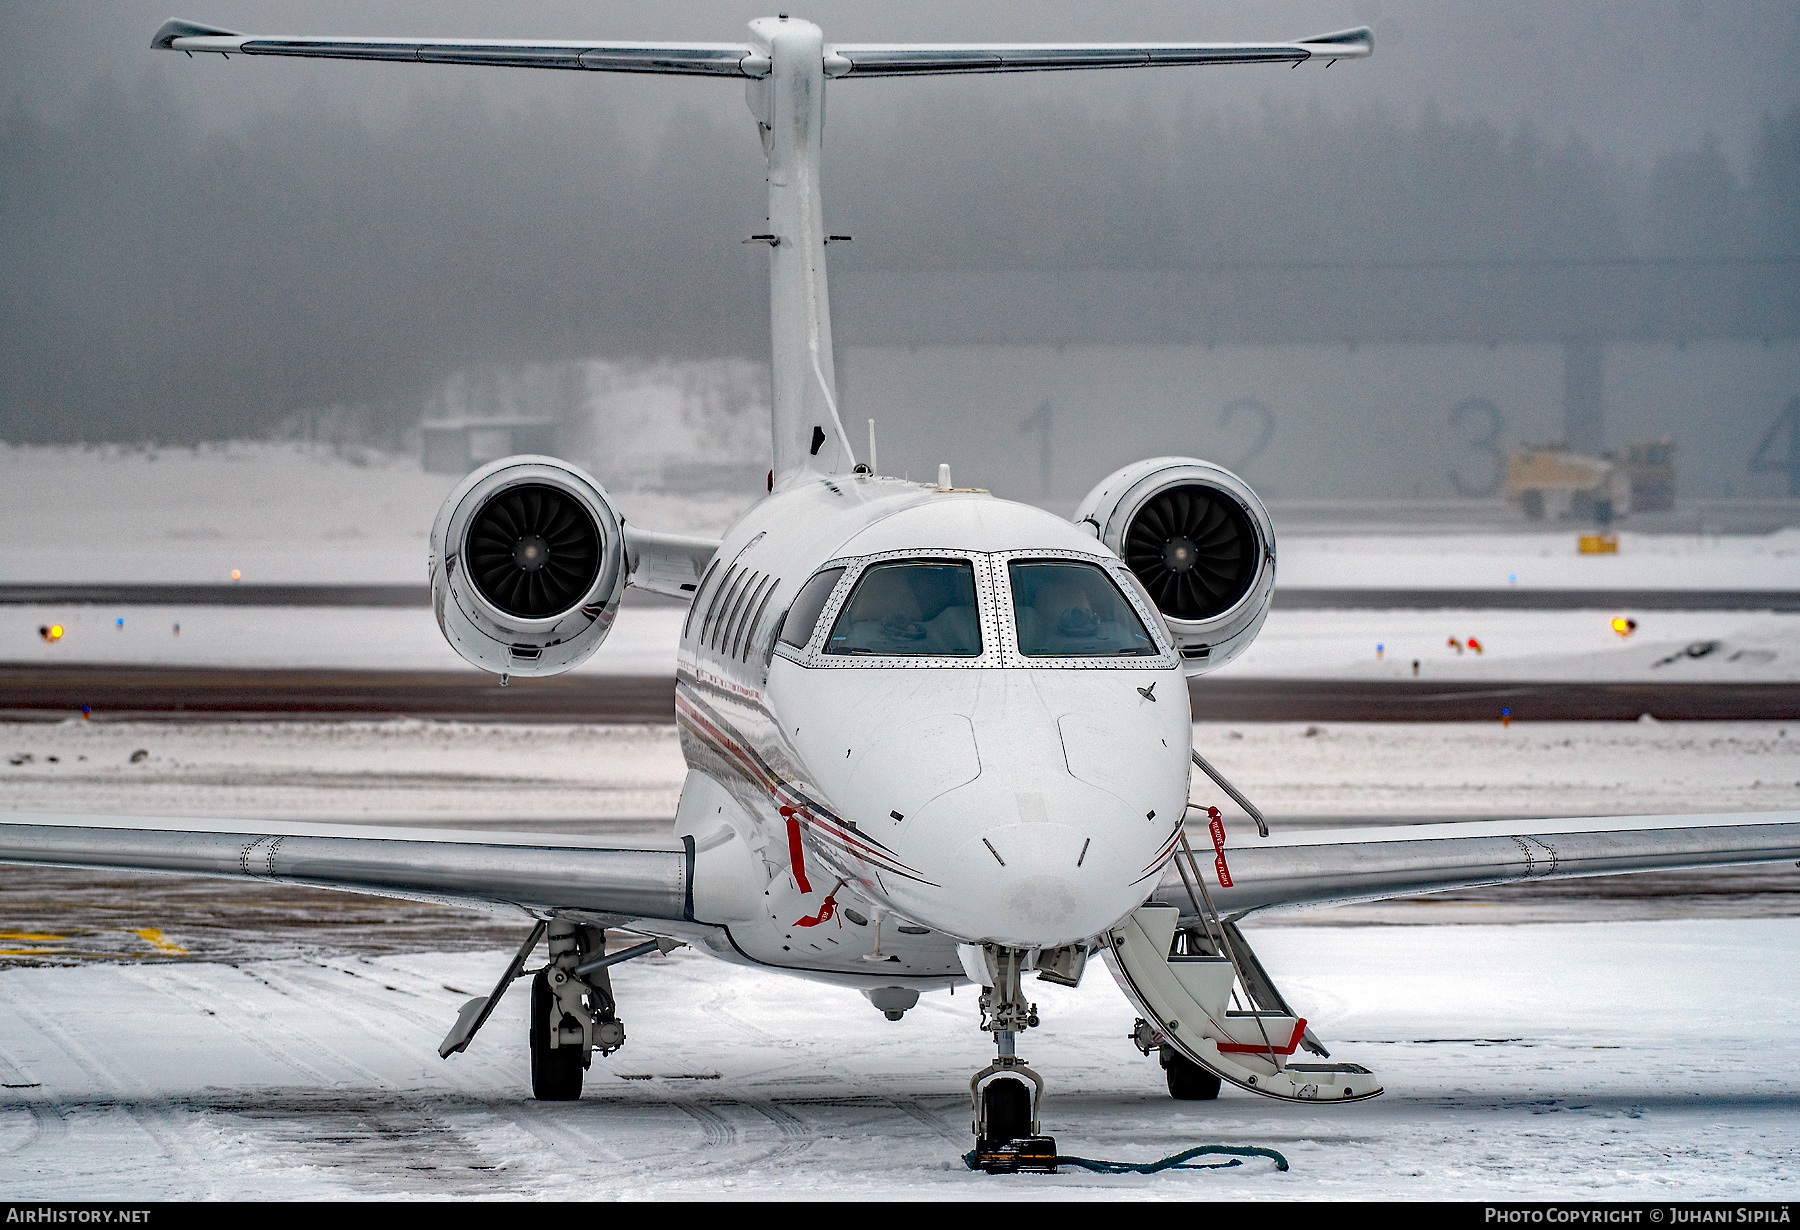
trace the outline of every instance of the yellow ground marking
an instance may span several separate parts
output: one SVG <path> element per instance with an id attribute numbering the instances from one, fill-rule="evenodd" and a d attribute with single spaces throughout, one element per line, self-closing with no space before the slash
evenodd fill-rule
<path id="1" fill-rule="evenodd" d="M 66 952 L 60 948 L 32 948 L 30 949 L 0 949 L 0 956 L 15 955 L 43 955 Z"/>
<path id="2" fill-rule="evenodd" d="M 37 933 L 15 932 L 0 932 L 0 940 L 43 941 L 58 940 L 68 938 L 60 935 Z"/>
<path id="3" fill-rule="evenodd" d="M 132 933 L 142 938 L 161 951 L 174 954 L 185 954 L 188 950 L 181 946 L 163 938 L 163 932 L 159 929 L 153 928 L 133 929 Z"/>

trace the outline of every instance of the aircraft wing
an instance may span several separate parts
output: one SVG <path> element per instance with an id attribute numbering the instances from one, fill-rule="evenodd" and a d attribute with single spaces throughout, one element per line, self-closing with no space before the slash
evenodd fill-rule
<path id="1" fill-rule="evenodd" d="M 1235 918 L 1257 911 L 1332 905 L 1515 882 L 1800 860 L 1800 812 L 1753 813 L 1493 821 L 1280 833 L 1267 838 L 1233 837 L 1224 852 L 1233 887 L 1219 888 L 1205 837 L 1194 847 L 1220 913 Z M 1194 912 L 1174 862 L 1166 868 L 1153 899 Z"/>
<path id="2" fill-rule="evenodd" d="M 686 43 L 556 40 L 379 38 L 247 35 L 174 18 L 164 24 L 152 39 L 152 48 L 200 53 L 284 56 L 693 75 L 762 76 L 768 73 L 768 60 L 757 58 L 748 43 Z"/>
<path id="3" fill-rule="evenodd" d="M 952 74 L 1246 63 L 1300 63 L 1317 59 L 1327 61 L 1371 56 L 1373 49 L 1373 32 L 1363 27 L 1283 43 L 963 44 L 920 45 L 836 44 L 827 50 L 827 73 L 835 77 L 919 76 Z M 845 63 L 833 64 L 833 56 Z"/>
<path id="4" fill-rule="evenodd" d="M 356 825 L 10 813 L 0 817 L 0 864 L 27 864 L 108 870 L 134 870 L 255 880 L 419 900 L 538 917 L 572 913 L 627 925 L 632 919 L 680 922 L 691 918 L 691 852 L 683 842 L 617 844 L 554 835 L 371 827 Z"/>

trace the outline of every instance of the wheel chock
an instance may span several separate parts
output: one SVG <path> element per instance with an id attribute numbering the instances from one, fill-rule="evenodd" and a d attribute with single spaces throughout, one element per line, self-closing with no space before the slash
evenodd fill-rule
<path id="1" fill-rule="evenodd" d="M 1025 1173 L 1057 1173 L 1057 1149 L 1055 1139 L 1050 1136 L 1038 1135 L 1012 1140 L 981 1140 L 972 1154 L 967 1159 L 971 1168 L 990 1174 Z"/>

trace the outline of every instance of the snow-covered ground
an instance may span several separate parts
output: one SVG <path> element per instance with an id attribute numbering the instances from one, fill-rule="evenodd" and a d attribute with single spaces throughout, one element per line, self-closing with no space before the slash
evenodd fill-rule
<path id="1" fill-rule="evenodd" d="M 1527 610 L 1286 610 L 1274 608 L 1255 642 L 1237 659 L 1218 672 L 1219 677 L 1314 678 L 1412 678 L 1418 661 L 1417 678 L 1439 681 L 1498 679 L 1519 681 L 1766 682 L 1800 680 L 1800 616 L 1751 611 Z M 1611 621 L 1622 617 L 1636 621 L 1636 629 L 1621 637 Z"/>
<path id="2" fill-rule="evenodd" d="M 231 443 L 182 448 L 0 446 L 0 507 L 5 513 L 8 547 L 0 556 L 0 582 L 202 583 L 227 581 L 235 568 L 248 583 L 422 583 L 429 528 L 456 477 L 422 473 L 417 457 L 299 443 Z M 1299 587 L 1800 589 L 1800 528 L 1765 535 L 1645 534 L 1623 530 L 1618 555 L 1580 555 L 1575 528 L 1527 529 L 1474 533 L 1284 534 L 1281 541 L 1281 584 Z M 718 534 L 762 493 L 684 495 L 621 489 L 613 494 L 632 523 L 672 531 Z"/>
<path id="3" fill-rule="evenodd" d="M 1158 1175 L 988 1178 L 966 1172 L 967 1075 L 989 1057 L 970 995 L 928 997 L 899 1024 L 884 1022 L 857 994 L 712 962 L 687 949 L 615 971 L 631 1044 L 597 1066 L 581 1103 L 540 1105 L 527 1097 L 523 994 L 511 995 L 468 1055 L 440 1062 L 434 1048 L 464 1000 L 485 990 L 505 960 L 504 936 L 456 911 L 262 886 L 122 875 L 88 887 L 81 872 L 0 871 L 0 927 L 23 947 L 62 947 L 38 928 L 61 927 L 92 955 L 1 957 L 0 1017 L 0 1199 L 395 1196 L 507 1197 L 1775 1199 L 1793 1190 L 1800 928 L 1793 912 L 1786 865 L 1745 873 L 1734 917 L 1703 917 L 1680 896 L 1655 919 L 1489 925 L 1490 919 L 1620 917 L 1577 896 L 1521 911 L 1497 888 L 1460 896 L 1438 910 L 1398 902 L 1287 916 L 1248 928 L 1264 962 L 1335 1053 L 1380 1072 L 1389 1093 L 1352 1107 L 1286 1107 L 1230 1091 L 1214 1104 L 1176 1104 L 1125 1039 L 1133 1013 L 1098 967 L 1077 991 L 1034 983 L 1045 1021 L 1023 1048 L 1051 1083 L 1045 1123 L 1067 1153 L 1145 1161 L 1203 1142 L 1273 1146 L 1294 1164 Z M 395 722 L 331 723 L 39 723 L 0 725 L 0 810 L 488 824 L 614 834 L 666 832 L 683 774 L 674 728 Z M 419 583 L 430 523 L 453 478 L 419 473 L 416 461 L 302 445 L 234 445 L 191 450 L 0 448 L 0 489 L 9 532 L 0 581 L 208 582 Z M 1385 818 L 1800 809 L 1800 722 L 1480 725 L 1199 724 L 1195 743 L 1287 828 Z M 1800 679 L 1800 622 L 1758 612 L 1277 611 L 1254 648 L 1226 670 L 1242 676 L 1409 677 L 1416 657 L 1422 678 L 1778 680 Z M 1579 556 L 1573 531 L 1285 537 L 1285 586 L 1800 589 L 1800 531 L 1760 536 L 1624 535 L 1618 557 Z M 0 607 L 0 661 L 457 669 L 427 610 Z M 680 609 L 630 608 L 587 671 L 670 675 Z M 753 498 L 621 493 L 627 516 L 655 528 L 716 533 Z M 1614 614 L 1639 620 L 1628 641 L 1611 632 Z M 68 629 L 56 646 L 36 635 L 50 621 Z"/>
<path id="4" fill-rule="evenodd" d="M 1359 588 L 1790 589 L 1800 585 L 1800 528 L 1786 528 L 1767 535 L 1650 534 L 1621 530 L 1617 554 L 1581 554 L 1578 545 L 1582 530 L 1562 527 L 1507 532 L 1385 535 L 1283 535 L 1280 544 L 1280 583 L 1296 587 Z"/>
<path id="5" fill-rule="evenodd" d="M 1203 1143 L 1267 1145 L 1293 1163 L 1163 1175 L 988 1178 L 965 1171 L 968 1075 L 989 1057 L 968 993 L 929 996 L 899 1024 L 886 1023 L 859 995 L 679 952 L 614 971 L 630 1044 L 596 1066 L 579 1104 L 539 1104 L 529 1099 L 522 994 L 511 994 L 468 1054 L 441 1062 L 434 1049 L 467 997 L 485 992 L 506 958 L 506 924 L 416 903 L 174 877 L 0 869 L 0 928 L 20 951 L 0 971 L 0 1199 L 435 1197 L 959 1199 L 1136 1198 L 1779 1199 L 1792 1189 L 1800 1032 L 1800 918 L 1743 916 L 1793 912 L 1787 865 L 1762 871 L 1738 916 L 1626 921 L 1504 925 L 1503 887 L 1432 910 L 1401 903 L 1298 914 L 1247 927 L 1261 958 L 1335 1055 L 1377 1070 L 1389 1092 L 1356 1106 L 1294 1107 L 1229 1092 L 1214 1103 L 1177 1104 L 1125 1039 L 1133 1013 L 1098 965 L 1077 991 L 1033 983 L 1044 1023 L 1022 1048 L 1051 1084 L 1045 1124 L 1069 1154 L 1146 1161 Z M 665 832 L 683 772 L 673 728 L 394 722 L 335 723 L 39 723 L 0 725 L 0 809 L 540 825 L 561 832 Z M 1800 728 L 1773 723 L 1577 723 L 1529 725 L 1198 725 L 1195 742 L 1269 811 L 1296 827 L 1380 815 L 1568 814 L 1800 808 Z M 1574 899 L 1556 917 L 1617 917 Z M 1246 823 L 1232 820 L 1233 842 L 1255 841 Z"/>
<path id="6" fill-rule="evenodd" d="M 230 607 L 220 606 L 0 605 L 0 662 L 97 663 L 277 668 L 308 667 L 396 670 L 475 670 L 448 645 L 429 608 Z M 603 647 L 576 671 L 583 673 L 674 676 L 677 642 L 688 608 L 671 606 L 623 607 Z M 38 629 L 54 622 L 65 628 L 61 641 L 46 643 Z"/>
<path id="7" fill-rule="evenodd" d="M 1297 929 L 1253 933 L 1263 959 L 1335 1055 L 1377 1070 L 1388 1092 L 1367 1104 L 1284 1106 L 1230 1090 L 1214 1103 L 1177 1103 L 1163 1094 L 1159 1070 L 1126 1042 L 1133 1012 L 1098 967 L 1076 991 L 1033 983 L 1044 1023 L 1020 1044 L 1050 1084 L 1044 1123 L 1066 1153 L 1143 1162 L 1205 1143 L 1272 1146 L 1292 1162 L 1144 1176 L 984 1176 L 967 1172 L 967 1077 L 991 1055 L 969 994 L 928 996 L 898 1024 L 884 1021 L 857 993 L 725 965 L 684 950 L 613 971 L 630 1040 L 618 1055 L 596 1061 L 581 1102 L 535 1104 L 528 1095 L 523 993 L 510 994 L 468 1053 L 442 1062 L 434 1050 L 464 1000 L 490 984 L 505 951 L 0 971 L 0 1199 L 34 1200 L 351 1197 L 709 1199 L 1786 1199 L 1800 1173 L 1793 1137 L 1800 1056 L 1800 919 L 1527 926 Z"/>
<path id="8" fill-rule="evenodd" d="M 0 724 L 0 810 L 308 819 L 471 823 L 491 819 L 620 821 L 638 817 L 665 834 L 685 772 L 674 727 L 440 722 L 409 720 L 353 722 L 64 722 Z M 1372 817 L 1636 814 L 1800 809 L 1800 722 L 1546 723 L 1198 724 L 1195 745 L 1267 813 L 1325 823 Z M 1196 776 L 1195 800 L 1212 802 L 1210 785 Z"/>
<path id="9" fill-rule="evenodd" d="M 428 529 L 454 477 L 421 473 L 415 458 L 305 444 L 238 443 L 187 449 L 0 447 L 0 487 L 9 535 L 0 559 L 0 582 L 225 582 L 235 568 L 246 582 L 423 583 Z M 1750 611 L 1299 611 L 1276 608 L 1258 642 L 1226 672 L 1251 677 L 1409 676 L 1414 658 L 1425 678 L 1737 681 L 1800 679 L 1800 618 Z M 1292 587 L 1800 589 L 1800 528 L 1765 535 L 1623 534 L 1618 556 L 1582 556 L 1573 529 L 1427 534 L 1414 528 L 1390 534 L 1291 533 L 1281 541 L 1281 582 Z M 425 669 L 461 669 L 424 609 L 110 608 L 63 605 L 0 607 L 0 661 Z M 639 607 L 624 611 L 610 641 L 582 670 L 624 674 L 672 674 L 679 610 Z M 627 517 L 648 527 L 719 533 L 757 494 L 699 496 L 624 490 L 617 497 Z M 1640 626 L 1628 641 L 1611 632 L 1614 616 L 1631 616 Z M 68 629 L 62 642 L 47 646 L 36 630 L 53 622 Z M 1447 643 L 1474 637 L 1483 651 L 1458 654 Z M 1710 641 L 1717 645 L 1699 658 L 1684 650 Z"/>
<path id="10" fill-rule="evenodd" d="M 1636 611 L 1637 630 L 1623 639 L 1610 626 L 1618 611 L 1398 610 L 1293 611 L 1275 608 L 1251 648 L 1219 672 L 1219 677 L 1411 678 L 1411 661 L 1420 661 L 1419 677 L 1431 680 L 1481 679 L 1694 682 L 1792 681 L 1800 678 L 1800 615 L 1747 611 Z M 0 605 L 0 662 L 444 670 L 472 669 L 455 656 L 426 608 L 299 608 L 40 605 Z M 576 670 L 581 673 L 674 676 L 676 645 L 686 608 L 626 606 L 602 649 Z M 65 628 L 62 640 L 46 644 L 38 629 L 54 622 Z M 1479 653 L 1465 647 L 1471 638 L 1482 645 Z"/>
<path id="11" fill-rule="evenodd" d="M 423 584 L 430 528 L 441 503 L 459 480 L 458 476 L 424 473 L 417 457 L 299 443 L 233 442 L 188 449 L 111 446 L 0 446 L 0 508 L 6 513 L 7 547 L 0 555 L 0 582 L 223 583 L 235 569 L 249 583 Z M 681 532 L 718 533 L 760 494 L 687 496 L 625 491 L 614 493 L 625 516 L 651 527 Z"/>
<path id="12" fill-rule="evenodd" d="M 0 723 L 0 810 L 385 822 L 464 823 L 500 820 L 639 822 L 659 836 L 668 835 L 685 772 L 674 725 L 529 725 L 404 720 L 352 722 Z"/>

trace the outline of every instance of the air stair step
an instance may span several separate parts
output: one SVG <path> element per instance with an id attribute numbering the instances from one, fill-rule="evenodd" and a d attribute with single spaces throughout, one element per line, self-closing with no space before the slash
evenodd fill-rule
<path id="1" fill-rule="evenodd" d="M 1197 1065 L 1246 1090 L 1284 1100 L 1313 1101 L 1359 1100 L 1382 1093 L 1381 1085 L 1367 1069 L 1352 1063 L 1291 1063 L 1287 1061 L 1303 1043 L 1307 1021 L 1291 1012 L 1261 1006 L 1249 1011 L 1229 1008 L 1238 965 L 1255 958 L 1247 950 L 1224 955 L 1217 949 L 1231 942 L 1221 926 L 1207 932 L 1214 940 L 1193 942 L 1193 946 L 1212 945 L 1214 952 L 1173 952 L 1181 919 L 1177 907 L 1153 901 L 1138 910 L 1108 932 L 1107 962 L 1127 997 L 1157 1031 L 1158 1040 Z M 1271 988 L 1259 1003 L 1281 999 Z M 1257 1003 L 1247 987 L 1243 995 Z M 1257 977 L 1266 980 L 1258 964 Z"/>

